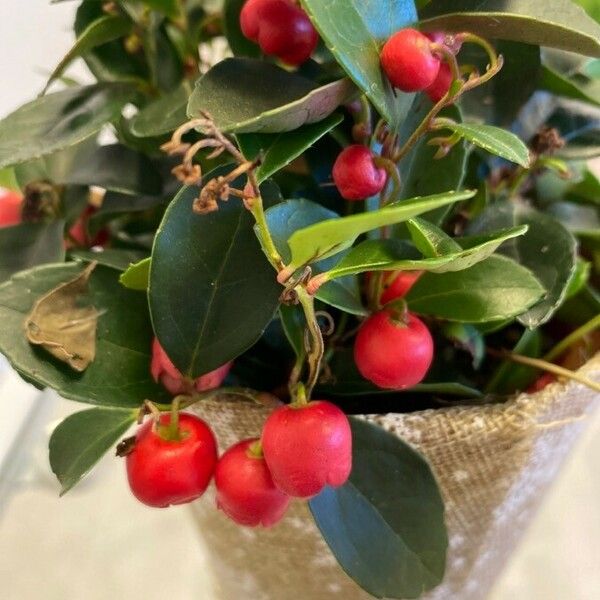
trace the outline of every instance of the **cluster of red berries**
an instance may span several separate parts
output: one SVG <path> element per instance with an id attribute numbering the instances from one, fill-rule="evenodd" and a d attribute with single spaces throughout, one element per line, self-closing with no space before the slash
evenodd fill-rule
<path id="1" fill-rule="evenodd" d="M 282 518 L 292 497 L 309 498 L 319 493 L 326 486 L 342 486 L 349 477 L 352 461 L 351 431 L 347 417 L 338 407 L 326 401 L 295 402 L 278 408 L 266 420 L 261 437 L 243 440 L 232 446 L 219 458 L 214 434 L 204 421 L 190 414 L 181 413 L 176 424 L 171 423 L 171 415 L 163 413 L 158 421 L 150 420 L 138 430 L 134 447 L 126 458 L 129 484 L 133 493 L 142 502 L 155 508 L 190 502 L 204 494 L 214 474 L 217 496 L 217 506 L 235 522 L 247 526 L 271 526 Z M 181 390 L 182 377 L 156 340 L 153 345 L 152 375 L 171 389 Z M 210 384 L 200 378 L 192 383 L 196 390 L 219 386 L 229 369 L 228 365 L 203 377 L 212 377 Z"/>
<path id="2" fill-rule="evenodd" d="M 312 54 L 318 43 L 318 35 L 307 15 L 293 0 L 247 0 L 240 14 L 240 23 L 242 32 L 246 38 L 257 43 L 265 54 L 275 56 L 288 65 L 296 66 L 305 62 Z"/>

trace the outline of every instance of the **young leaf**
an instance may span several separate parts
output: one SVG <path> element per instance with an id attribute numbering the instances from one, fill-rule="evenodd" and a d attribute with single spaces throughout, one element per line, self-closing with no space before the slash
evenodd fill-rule
<path id="1" fill-rule="evenodd" d="M 196 187 L 186 187 L 178 194 L 168 207 L 155 239 L 150 270 L 149 305 L 155 332 L 167 353 L 181 372 L 195 378 L 216 368 L 235 358 L 258 340 L 275 313 L 283 288 L 276 282 L 276 274 L 264 255 L 253 231 L 253 217 L 235 198 L 220 204 L 217 211 L 202 215 L 194 214 L 192 204 L 199 191 Z M 262 186 L 263 199 L 268 206 L 280 200 L 278 190 L 274 184 L 266 183 Z M 226 165 L 205 176 L 207 180 L 228 173 L 233 168 Z M 244 186 L 240 179 L 231 184 L 235 187 Z"/>
<path id="2" fill-rule="evenodd" d="M 421 13 L 423 28 L 429 31 L 473 31 L 485 38 L 512 40 L 532 44 L 557 48 L 591 56 L 600 56 L 600 26 L 582 9 L 569 0 L 494 0 L 463 0 L 458 4 L 453 0 L 437 0 L 428 4 Z"/>
<path id="3" fill-rule="evenodd" d="M 340 114 L 333 114 L 319 122 L 303 126 L 294 131 L 280 134 L 239 134 L 237 138 L 244 156 L 250 160 L 262 154 L 262 161 L 255 172 L 257 180 L 261 183 L 286 166 L 342 121 L 344 117 Z"/>
<path id="4" fill-rule="evenodd" d="M 54 388 L 62 397 L 90 404 L 127 408 L 139 407 L 145 398 L 149 398 L 159 402 L 168 400 L 169 396 L 164 389 L 153 382 L 150 373 L 150 353 L 153 334 L 149 319 L 146 296 L 127 290 L 118 283 L 118 276 L 114 269 L 98 266 L 90 277 L 89 301 L 103 314 L 98 320 L 95 359 L 83 373 L 75 374 L 68 366 L 45 355 L 28 343 L 23 330 L 23 321 L 37 300 L 59 285 L 76 277 L 84 269 L 80 263 L 40 266 L 20 273 L 0 287 L 0 321 L 4 324 L 0 331 L 0 351 L 17 371 L 39 385 Z"/>
<path id="5" fill-rule="evenodd" d="M 379 210 L 338 218 L 328 219 L 302 229 L 296 230 L 288 241 L 291 252 L 290 268 L 296 269 L 306 264 L 334 255 L 351 246 L 358 236 L 373 229 L 402 222 L 436 208 L 473 197 L 476 192 L 468 190 L 463 192 L 449 192 L 432 196 L 397 202 Z"/>
<path id="6" fill-rule="evenodd" d="M 388 0 L 384 2 L 365 2 L 361 0 L 330 0 L 326 2 L 319 0 L 302 0 L 302 4 L 329 49 L 346 72 L 368 97 L 381 115 L 393 129 L 397 129 L 405 117 L 414 96 L 400 92 L 395 93 L 381 69 L 379 55 L 382 44 L 395 32 L 413 23 L 418 19 L 413 0 Z"/>
<path id="7" fill-rule="evenodd" d="M 530 163 L 529 151 L 527 147 L 517 136 L 510 132 L 500 128 L 489 125 L 479 124 L 456 123 L 444 120 L 442 128 L 447 128 L 457 133 L 470 142 L 486 150 L 492 154 L 499 156 L 527 168 Z"/>
<path id="8" fill-rule="evenodd" d="M 420 257 L 416 250 L 405 241 L 397 239 L 375 240 L 367 240 L 354 247 L 335 267 L 328 271 L 328 280 L 347 275 L 371 271 L 419 270 L 437 273 L 455 272 L 469 268 L 491 256 L 505 241 L 523 235 L 527 230 L 526 225 L 493 232 L 472 240 L 466 240 L 464 248 L 453 240 L 449 240 L 457 247 L 448 245 L 443 253 L 424 252 L 425 258 Z"/>
<path id="9" fill-rule="evenodd" d="M 453 321 L 477 323 L 505 319 L 522 314 L 542 297 L 546 291 L 531 272 L 519 264 L 503 256 L 493 255 L 465 270 L 440 274 L 426 273 L 418 279 L 406 296 L 409 308 L 416 313 L 426 314 Z"/>
<path id="10" fill-rule="evenodd" d="M 95 465 L 107 451 L 111 449 L 135 421 L 137 417 L 137 410 L 127 410 L 100 408 L 94 408 L 73 414 L 61 422 L 52 433 L 49 444 L 49 457 L 51 467 L 62 486 L 61 495 L 65 494 L 81 480 Z"/>
<path id="11" fill-rule="evenodd" d="M 544 286 L 547 292 L 541 301 L 519 317 L 520 322 L 531 328 L 536 327 L 548 321 L 565 298 L 568 284 L 576 268 L 576 239 L 557 221 L 551 217 L 515 202 L 492 205 L 473 222 L 467 230 L 469 234 L 481 233 L 503 226 L 525 225 L 529 227 L 526 235 L 503 247 L 501 253 L 513 258 L 529 269 Z"/>
<path id="12" fill-rule="evenodd" d="M 61 262 L 64 258 L 64 220 L 55 220 L 50 222 L 30 223 L 23 223 L 10 227 L 0 227 L 0 282 L 4 281 L 17 272 L 38 265 L 55 262 Z"/>
<path id="13" fill-rule="evenodd" d="M 275 133 L 293 130 L 303 125 L 318 122 L 331 114 L 337 107 L 351 99 L 355 94 L 356 89 L 349 79 L 343 79 L 318 87 L 311 81 L 267 62 L 245 58 L 229 58 L 217 64 L 198 81 L 188 103 L 187 112 L 189 118 L 196 118 L 207 112 L 223 131 L 242 133 L 252 132 Z"/>
<path id="14" fill-rule="evenodd" d="M 45 93 L 48 88 L 53 81 L 60 77 L 65 70 L 73 60 L 94 48 L 101 45 L 124 36 L 131 30 L 132 26 L 131 21 L 121 16 L 106 15 L 92 22 L 82 33 L 78 35 L 74 45 L 59 63 L 52 73 L 42 93 Z"/>
<path id="15" fill-rule="evenodd" d="M 120 275 L 119 282 L 124 286 L 129 289 L 141 291 L 145 291 L 148 289 L 151 258 L 149 257 L 131 265 Z"/>
<path id="16" fill-rule="evenodd" d="M 122 108 L 133 94 L 133 88 L 129 85 L 114 83 L 103 83 L 84 87 L 75 87 L 41 97 L 24 105 L 0 121 L 0 167 L 16 164 L 37 158 L 78 143 L 99 131 L 104 124 L 117 118 L 120 114 Z"/>
<path id="17" fill-rule="evenodd" d="M 425 459 L 397 436 L 363 420 L 351 418 L 353 441 L 353 467 L 349 481 L 340 488 L 327 488 L 308 503 L 318 527 L 340 565 L 353 580 L 370 594 L 378 598 L 418 598 L 425 591 L 439 584 L 444 574 L 448 540 L 444 520 L 444 506 L 436 481 Z"/>
<path id="18" fill-rule="evenodd" d="M 25 329 L 28 341 L 32 344 L 40 346 L 54 357 L 70 366 L 74 371 L 83 372 L 95 358 L 96 328 L 99 314 L 95 307 L 84 302 L 83 298 L 87 295 L 89 278 L 97 263 L 91 263 L 72 280 L 62 283 L 37 300 L 25 321 Z"/>

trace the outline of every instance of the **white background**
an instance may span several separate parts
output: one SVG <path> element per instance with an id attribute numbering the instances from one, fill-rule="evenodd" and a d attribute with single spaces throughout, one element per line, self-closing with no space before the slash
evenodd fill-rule
<path id="1" fill-rule="evenodd" d="M 188 512 L 182 507 L 161 511 L 147 509 L 135 502 L 127 491 L 122 463 L 108 456 L 91 477 L 61 500 L 47 461 L 47 436 L 59 419 L 78 406 L 46 396 L 34 402 L 30 388 L 5 376 L 6 370 L 0 366 L 0 465 L 7 456 L 11 459 L 0 485 L 0 597 L 4 600 L 185 600 L 210 600 L 210 577 L 202 563 L 205 553 Z M 600 418 L 596 416 L 567 466 L 490 600 L 598 600 L 600 596 L 600 479 L 597 468 L 600 457 Z M 0 0 L 0 112 L 2 116 L 39 93 L 51 68 L 73 41 L 70 28 L 76 1 L 50 5 L 48 0 Z M 32 427 L 20 431 L 21 417 L 31 405 L 36 416 Z M 9 448 L 12 436 L 20 436 L 17 454 Z M 81 67 L 73 72 L 86 73 Z"/>

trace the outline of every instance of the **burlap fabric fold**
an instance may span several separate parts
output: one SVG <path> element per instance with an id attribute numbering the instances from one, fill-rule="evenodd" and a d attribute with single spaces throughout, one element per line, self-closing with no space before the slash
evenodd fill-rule
<path id="1" fill-rule="evenodd" d="M 597 404 L 598 394 L 579 383 L 554 383 L 537 394 L 523 394 L 503 404 L 430 410 L 409 414 L 368 415 L 363 417 L 402 437 L 425 455 L 431 464 L 444 496 L 450 541 L 446 575 L 442 584 L 424 596 L 428 600 L 483 600 L 529 522 L 545 491 L 556 475 L 564 458 L 586 423 L 586 418 Z M 304 502 L 294 502 L 288 515 L 279 525 L 267 530 L 237 527 L 215 508 L 213 491 L 192 506 L 201 536 L 206 545 L 216 596 L 219 600 L 360 600 L 372 597 L 359 588 L 341 570 L 320 536 Z M 217 435 L 222 450 L 242 438 L 258 435 L 269 409 L 236 400 L 223 399 L 197 404 L 196 412 L 210 423 Z M 591 378 L 600 379 L 600 354 L 580 370 Z"/>

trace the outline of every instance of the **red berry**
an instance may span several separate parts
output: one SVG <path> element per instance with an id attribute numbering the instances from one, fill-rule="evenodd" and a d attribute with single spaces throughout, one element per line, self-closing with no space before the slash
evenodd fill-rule
<path id="1" fill-rule="evenodd" d="M 94 238 L 89 238 L 88 228 L 90 217 L 96 213 L 98 209 L 94 206 L 88 205 L 69 230 L 69 238 L 67 242 L 67 247 L 78 246 L 86 247 L 99 246 L 105 247 L 109 240 L 109 231 L 105 228 L 98 231 Z"/>
<path id="2" fill-rule="evenodd" d="M 552 383 L 554 383 L 557 379 L 555 375 L 551 373 L 547 372 L 542 375 L 534 382 L 528 387 L 526 391 L 531 394 L 538 392 L 542 390 L 547 386 Z"/>
<path id="3" fill-rule="evenodd" d="M 374 155 L 368 147 L 356 143 L 344 149 L 338 156 L 334 164 L 332 173 L 335 184 L 343 198 L 350 200 L 361 200 L 381 192 L 387 182 L 387 174 L 385 169 L 377 167 L 374 162 Z"/>
<path id="4" fill-rule="evenodd" d="M 394 300 L 405 296 L 421 275 L 423 271 L 385 271 L 383 274 L 383 289 L 379 300 L 381 304 L 386 304 Z M 368 283 L 374 275 L 373 271 L 365 275 Z"/>
<path id="5" fill-rule="evenodd" d="M 23 197 L 19 194 L 13 191 L 4 188 L 0 188 L 0 227 L 12 226 L 21 223 L 22 219 L 21 211 L 22 209 Z"/>
<path id="6" fill-rule="evenodd" d="M 290 496 L 306 498 L 316 495 L 327 485 L 335 487 L 343 485 L 349 477 L 352 463 L 352 438 L 349 422 L 345 414 L 336 406 L 326 401 L 312 401 L 303 405 L 288 405 L 278 408 L 268 418 L 263 429 L 262 442 L 264 456 L 276 486 Z"/>
<path id="7" fill-rule="evenodd" d="M 354 351 L 355 363 L 362 376 L 384 389 L 404 389 L 415 385 L 423 379 L 431 364 L 433 356 L 433 342 L 430 332 L 420 319 L 411 313 L 407 313 L 402 323 L 388 308 L 375 313 L 364 322 L 359 331 L 355 342 Z"/>
<path id="8" fill-rule="evenodd" d="M 453 81 L 453 75 L 450 66 L 445 62 L 441 64 L 437 77 L 434 82 L 430 86 L 425 89 L 425 92 L 431 100 L 431 101 L 435 103 L 439 102 L 444 95 L 448 92 Z"/>
<path id="9" fill-rule="evenodd" d="M 239 524 L 254 527 L 260 525 L 267 527 L 274 525 L 282 518 L 290 502 L 290 497 L 276 487 L 263 457 L 255 453 L 252 447 L 259 440 L 255 439 L 248 439 L 235 444 L 224 453 L 218 462 L 215 473 L 215 482 L 217 490 L 217 506 L 222 510 L 234 521 Z"/>
<path id="10" fill-rule="evenodd" d="M 156 338 L 154 338 L 152 347 L 151 373 L 154 380 L 161 383 L 171 394 L 175 395 L 189 392 L 191 387 L 198 391 L 205 391 L 219 387 L 229 372 L 233 363 L 231 361 L 220 367 L 199 377 L 193 381 L 188 381 L 175 366 L 169 358 L 164 350 Z"/>
<path id="11" fill-rule="evenodd" d="M 432 53 L 430 40 L 423 34 L 415 29 L 408 28 L 399 31 L 388 39 L 381 52 L 381 61 L 383 69 L 393 86 L 405 92 L 421 91 L 428 87 L 434 82 L 440 67 L 440 59 Z"/>
<path id="12" fill-rule="evenodd" d="M 318 43 L 318 35 L 306 13 L 291 0 L 247 0 L 240 14 L 240 24 L 243 34 L 249 39 L 258 43 L 264 53 L 276 56 L 285 63 L 292 65 L 300 65 L 310 57 Z"/>
<path id="13" fill-rule="evenodd" d="M 211 480 L 217 460 L 217 447 L 213 433 L 204 421 L 192 415 L 182 413 L 179 417 L 179 439 L 174 440 L 168 439 L 164 432 L 170 422 L 170 414 L 161 414 L 160 425 L 156 426 L 153 420 L 147 422 L 137 431 L 135 447 L 126 457 L 127 473 L 130 487 L 135 497 L 143 503 L 155 507 L 162 507 L 189 502 L 199 497 L 203 494 Z"/>

